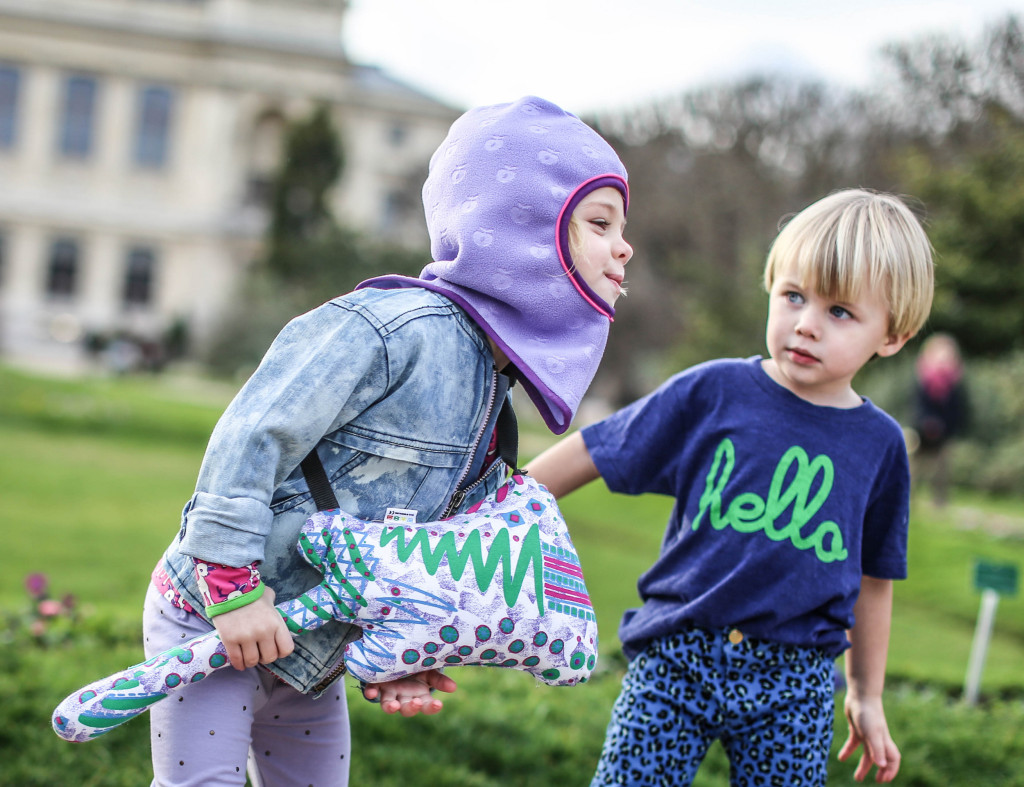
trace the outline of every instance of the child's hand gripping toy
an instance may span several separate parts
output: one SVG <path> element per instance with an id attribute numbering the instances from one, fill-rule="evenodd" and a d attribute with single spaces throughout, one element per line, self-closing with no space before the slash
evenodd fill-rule
<path id="1" fill-rule="evenodd" d="M 493 496 L 451 519 L 421 524 L 394 524 L 362 521 L 337 510 L 315 514 L 304 526 L 298 547 L 307 560 L 323 574 L 323 582 L 302 595 L 276 606 L 295 636 L 335 619 L 362 627 L 362 637 L 345 648 L 346 670 L 363 683 L 379 683 L 442 666 L 479 665 L 520 669 L 551 685 L 573 685 L 587 680 L 597 660 L 597 627 L 578 558 L 554 498 L 531 478 L 517 473 Z M 141 714 L 154 703 L 228 665 L 227 654 L 215 630 L 87 686 L 67 697 L 52 714 L 53 728 L 60 737 L 73 742 L 88 741 Z"/>

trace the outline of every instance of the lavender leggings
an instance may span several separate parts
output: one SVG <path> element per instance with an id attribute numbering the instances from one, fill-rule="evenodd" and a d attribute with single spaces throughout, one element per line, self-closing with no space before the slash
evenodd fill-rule
<path id="1" fill-rule="evenodd" d="M 263 669 L 253 668 L 242 671 L 226 668 L 210 674 L 206 679 L 155 705 L 150 710 L 154 787 L 221 787 L 245 785 L 248 761 L 260 787 L 292 786 L 344 787 L 348 784 L 350 736 L 344 685 L 340 680 L 316 700 L 293 689 Z M 146 597 L 143 620 L 146 658 L 210 630 L 203 618 L 172 606 L 151 586 Z"/>

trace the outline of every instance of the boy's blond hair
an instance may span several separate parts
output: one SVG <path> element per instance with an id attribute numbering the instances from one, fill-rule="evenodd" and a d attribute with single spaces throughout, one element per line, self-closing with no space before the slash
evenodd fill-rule
<path id="1" fill-rule="evenodd" d="M 822 295 L 844 303 L 856 300 L 865 286 L 876 290 L 885 298 L 889 309 L 889 332 L 891 336 L 915 335 L 928 317 L 933 297 L 934 281 L 931 245 L 919 221 L 900 199 L 892 195 L 855 188 L 834 193 L 812 204 L 794 216 L 781 231 L 773 243 L 766 262 L 764 284 L 769 292 L 776 277 L 787 273 Z"/>

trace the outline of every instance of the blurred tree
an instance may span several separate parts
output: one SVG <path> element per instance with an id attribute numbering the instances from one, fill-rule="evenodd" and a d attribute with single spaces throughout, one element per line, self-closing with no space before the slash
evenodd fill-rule
<path id="1" fill-rule="evenodd" d="M 973 146 L 939 168 L 924 149 L 907 156 L 905 166 L 910 187 L 929 207 L 928 231 L 937 253 L 936 298 L 928 327 L 955 334 L 968 356 L 997 356 L 1024 349 L 1024 124 L 1014 121 L 998 108 L 991 108 L 985 145 Z"/>
<path id="2" fill-rule="evenodd" d="M 285 280 L 309 275 L 311 263 L 318 261 L 316 257 L 310 258 L 310 253 L 336 232 L 336 225 L 328 204 L 328 193 L 341 174 L 344 164 L 341 144 L 326 107 L 320 105 L 307 119 L 291 124 L 286 133 L 282 163 L 272 183 L 271 211 L 266 250 L 266 264 L 270 271 Z"/>
<path id="3" fill-rule="evenodd" d="M 1024 29 L 1018 17 L 1011 15 L 990 26 L 974 43 L 946 36 L 929 36 L 914 41 L 890 44 L 883 49 L 883 90 L 879 92 L 883 114 L 891 125 L 919 137 L 955 147 L 964 140 L 969 140 L 977 127 L 985 125 L 986 117 L 992 107 L 998 107 L 1007 115 L 1019 121 L 1024 120 Z"/>
<path id="4" fill-rule="evenodd" d="M 249 374 L 283 325 L 292 317 L 354 288 L 361 281 L 385 273 L 417 275 L 429 256 L 427 249 L 402 246 L 359 233 L 339 223 L 330 210 L 330 192 L 343 171 L 342 144 L 325 107 L 318 107 L 309 117 L 292 123 L 286 135 L 282 164 L 272 184 L 271 209 L 262 258 L 250 269 L 235 307 L 224 319 L 206 359 L 212 370 L 227 375 Z M 423 183 L 423 171 L 409 172 L 404 185 L 406 193 L 416 194 Z"/>
<path id="5" fill-rule="evenodd" d="M 628 236 L 637 253 L 626 275 L 632 287 L 628 300 L 621 303 L 595 389 L 616 405 L 645 392 L 673 370 L 717 356 L 754 354 L 763 350 L 765 302 L 760 279 L 764 259 L 781 219 L 847 182 L 860 167 L 862 146 L 850 142 L 869 134 L 863 99 L 819 84 L 754 78 L 737 83 L 711 86 L 625 113 L 602 117 L 593 121 L 619 152 L 630 174 L 631 196 Z"/>
<path id="6" fill-rule="evenodd" d="M 736 355 L 762 351 L 764 306 L 759 274 L 768 248 L 783 218 L 840 187 L 864 187 L 900 193 L 923 220 L 931 209 L 930 232 L 941 239 L 968 218 L 939 200 L 953 200 L 957 184 L 950 180 L 926 184 L 924 177 L 947 170 L 964 179 L 985 157 L 1013 156 L 1011 140 L 992 123 L 997 108 L 1011 129 L 1024 112 L 1024 41 L 1019 20 L 1008 16 L 973 43 L 934 37 L 891 45 L 882 52 L 888 74 L 873 90 L 857 94 L 821 84 L 758 77 L 710 86 L 592 121 L 619 151 L 630 173 L 632 198 L 628 236 L 637 253 L 627 276 L 633 286 L 628 300 L 621 303 L 595 389 L 615 404 L 646 391 L 673 369 L 718 355 Z M 998 353 L 999 340 L 965 324 L 954 329 L 953 316 L 973 302 L 973 286 L 1006 274 L 1015 240 L 1006 228 L 1016 214 L 1008 180 L 989 196 L 1001 202 L 988 229 L 1003 233 L 981 241 L 978 221 L 957 242 L 958 263 L 942 259 L 934 324 L 955 331 L 969 354 L 982 343 Z M 1010 310 L 989 320 L 988 328 L 1008 337 L 1016 329 Z M 988 258 L 989 272 L 974 270 L 969 245 Z M 974 331 L 978 342 L 959 334 Z"/>
<path id="7" fill-rule="evenodd" d="M 906 187 L 926 204 L 928 212 L 927 229 L 937 252 L 936 299 L 928 328 L 954 333 L 968 356 L 999 356 L 1024 347 L 1024 153 L 1024 31 L 1018 18 L 1011 16 L 992 26 L 974 43 L 937 37 L 886 47 L 885 56 L 895 79 L 889 83 L 888 116 L 891 146 L 889 154 Z"/>
<path id="8" fill-rule="evenodd" d="M 424 249 L 411 249 L 365 235 L 341 224 L 331 212 L 329 196 L 343 170 L 344 157 L 340 139 L 326 109 L 320 106 L 307 118 L 291 125 L 286 135 L 282 165 L 272 185 L 270 219 L 265 242 L 264 267 L 279 289 L 295 293 L 298 302 L 313 305 L 352 288 L 361 281 L 384 272 L 417 274 L 425 262 Z M 406 176 L 402 192 L 416 200 L 426 172 L 419 168 Z"/>

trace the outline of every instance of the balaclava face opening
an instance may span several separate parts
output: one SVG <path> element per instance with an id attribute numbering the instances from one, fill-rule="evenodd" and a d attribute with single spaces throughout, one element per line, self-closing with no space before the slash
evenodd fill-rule
<path id="1" fill-rule="evenodd" d="M 360 287 L 392 288 L 417 286 L 437 291 L 460 305 L 510 359 L 522 384 L 551 430 L 559 435 L 567 430 L 602 358 L 614 309 L 589 288 L 572 263 L 568 237 L 569 219 L 581 199 L 598 188 L 613 186 L 629 201 L 625 170 L 612 148 L 577 117 L 542 99 L 528 96 L 516 102 L 472 109 L 457 120 L 432 158 L 422 194 L 434 261 L 424 268 L 419 278 L 384 276 L 361 283 Z"/>

